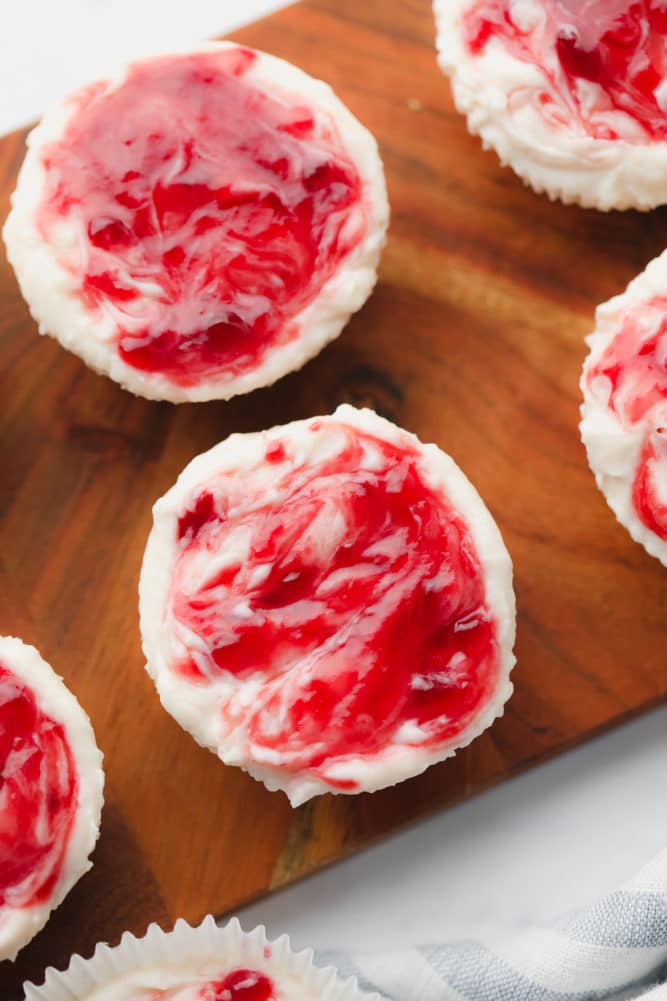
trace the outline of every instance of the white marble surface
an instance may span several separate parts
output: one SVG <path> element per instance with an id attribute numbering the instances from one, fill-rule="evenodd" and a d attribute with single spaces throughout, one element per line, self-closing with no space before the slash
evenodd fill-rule
<path id="1" fill-rule="evenodd" d="M 182 46 L 222 34 L 287 4 L 285 0 L 133 0 L 19 0 L 12 4 L 11 17 L 5 18 L 0 47 L 0 134 L 36 119 L 48 105 L 78 86 L 113 69 L 129 58 Z"/>
<path id="2" fill-rule="evenodd" d="M 667 711 L 666 707 L 438 816 L 263 902 L 259 902 L 240 914 L 244 927 L 265 922 L 272 932 L 289 931 L 296 944 L 325 948 L 378 948 L 472 937 L 491 941 L 523 925 L 546 921 L 596 899 L 627 877 L 667 844 L 667 797 L 664 792 L 667 769 Z"/>
<path id="3" fill-rule="evenodd" d="M 667 707 L 404 833 L 240 914 L 246 926 L 265 921 L 273 933 L 288 931 L 297 945 L 368 948 L 470 936 L 492 939 L 524 923 L 545 920 L 593 899 L 615 885 L 667 842 Z M 54 100 L 81 83 L 114 67 L 124 59 L 219 34 L 283 4 L 268 0 L 192 0 L 177 4 L 148 0 L 21 0 L 4 26 L 0 52 L 0 133 L 33 120 Z"/>

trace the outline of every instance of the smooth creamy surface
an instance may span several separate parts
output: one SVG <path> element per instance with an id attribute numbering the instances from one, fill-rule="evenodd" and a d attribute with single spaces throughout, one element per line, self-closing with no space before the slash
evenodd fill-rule
<path id="1" fill-rule="evenodd" d="M 659 0 L 612 0 L 605 4 L 563 0 L 435 0 L 440 65 L 450 76 L 458 109 L 468 116 L 468 126 L 531 186 L 551 196 L 601 209 L 651 208 L 667 200 L 667 131 L 665 124 L 667 9 Z"/>
<path id="2" fill-rule="evenodd" d="M 0 959 L 11 958 L 45 925 L 49 915 L 90 865 L 88 858 L 97 838 L 103 795 L 102 757 L 96 746 L 90 722 L 72 694 L 33 648 L 13 638 L 0 636 Z"/>
<path id="3" fill-rule="evenodd" d="M 626 292 L 599 307 L 596 316 L 596 329 L 588 339 L 590 353 L 585 363 L 581 383 L 583 398 L 581 432 L 590 464 L 600 488 L 618 519 L 647 551 L 667 566 L 667 255 L 666 251 L 627 287 Z"/>
<path id="4" fill-rule="evenodd" d="M 367 411 L 344 406 L 334 414 L 252 435 L 235 435 L 190 464 L 172 490 L 156 504 L 140 585 L 142 631 L 149 670 L 155 679 L 164 705 L 201 743 L 300 802 L 321 791 L 354 792 L 384 786 L 421 771 L 476 736 L 499 713 L 510 691 L 508 674 L 513 662 L 514 610 L 510 561 L 497 529 L 476 492 L 448 456 Z"/>
<path id="5" fill-rule="evenodd" d="M 33 133 L 5 232 L 11 262 L 40 328 L 136 393 L 176 401 L 226 397 L 269 383 L 309 359 L 339 331 L 371 291 L 388 218 L 384 180 L 375 142 L 326 87 L 284 62 L 245 48 L 222 42 L 193 52 L 157 57 L 128 66 L 118 80 L 96 82 L 74 95 Z"/>

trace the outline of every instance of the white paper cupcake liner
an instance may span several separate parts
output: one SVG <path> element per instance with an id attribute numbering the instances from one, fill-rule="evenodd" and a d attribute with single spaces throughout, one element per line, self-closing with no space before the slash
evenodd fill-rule
<path id="1" fill-rule="evenodd" d="M 284 997 L 290 1001 L 289 983 L 297 982 L 301 990 L 293 996 L 295 1001 L 315 1000 L 320 1001 L 380 1001 L 379 996 L 360 991 L 356 979 L 340 979 L 335 968 L 314 966 L 312 949 L 292 952 L 287 934 L 270 941 L 262 925 L 246 933 L 236 918 L 223 927 L 216 925 L 215 919 L 209 914 L 199 926 L 193 927 L 180 918 L 171 931 L 165 932 L 156 924 L 151 924 L 141 939 L 126 931 L 116 947 L 100 942 L 89 959 L 74 955 L 65 971 L 47 968 L 43 984 L 24 983 L 24 1001 L 84 1001 L 95 991 L 111 988 L 115 980 L 120 984 L 138 973 L 142 975 L 142 987 L 154 986 L 164 989 L 186 972 L 193 979 L 211 977 L 242 967 L 252 968 L 267 975 L 281 988 L 288 982 Z M 145 975 L 149 972 L 156 975 L 156 983 L 149 985 Z"/>

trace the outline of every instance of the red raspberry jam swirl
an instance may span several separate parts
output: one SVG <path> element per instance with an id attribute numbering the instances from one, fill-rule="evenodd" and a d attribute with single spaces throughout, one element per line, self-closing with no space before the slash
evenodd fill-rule
<path id="1" fill-rule="evenodd" d="M 0 907 L 17 909 L 31 907 L 47 901 L 51 896 L 59 879 L 78 802 L 78 784 L 76 768 L 63 728 L 40 710 L 31 689 L 0 663 Z"/>
<path id="2" fill-rule="evenodd" d="M 207 984 L 203 987 L 199 994 L 201 1001 L 275 1001 L 275 995 L 273 983 L 266 975 L 254 970 L 240 968 L 231 972 L 221 980 Z"/>
<path id="3" fill-rule="evenodd" d="M 148 373 L 158 373 L 183 387 L 222 375 L 236 376 L 260 365 L 267 352 L 296 338 L 300 332 L 297 315 L 312 302 L 362 237 L 367 224 L 359 173 L 346 152 L 331 117 L 273 86 L 270 93 L 251 79 L 258 55 L 247 49 L 233 49 L 160 58 L 133 65 L 119 88 L 99 82 L 84 90 L 61 139 L 44 149 L 46 183 L 38 214 L 39 232 L 48 240 L 63 220 L 76 227 L 77 239 L 62 260 L 86 309 L 101 319 L 113 318 L 118 353 L 126 364 Z"/>
<path id="4" fill-rule="evenodd" d="M 437 748 L 457 737 L 486 706 L 497 685 L 500 665 L 497 625 L 486 603 L 484 575 L 468 526 L 454 508 L 423 481 L 418 450 L 393 444 L 339 423 L 327 422 L 322 455 L 307 465 L 293 465 L 289 440 L 272 441 L 265 452 L 274 472 L 259 485 L 251 478 L 221 475 L 195 497 L 178 522 L 178 551 L 166 615 L 188 652 L 175 663 L 175 670 L 196 684 L 212 683 L 226 674 L 259 685 L 251 705 L 236 704 L 232 696 L 222 710 L 230 731 L 242 724 L 253 747 L 279 752 L 282 766 L 323 775 L 327 764 L 344 755 L 376 755 L 398 740 L 403 745 Z M 221 569 L 219 555 L 226 547 L 239 555 Z M 315 421 L 307 432 L 317 436 L 322 423 Z M 208 578 L 201 561 L 215 566 Z M 340 782 L 340 788 L 356 789 L 356 783 Z M 338 445 L 331 456 L 331 433 Z"/>
<path id="5" fill-rule="evenodd" d="M 667 69 L 667 3 L 663 0 L 538 0 L 473 0 L 463 17 L 463 33 L 469 52 L 478 56 L 496 38 L 514 58 L 540 67 L 545 79 L 545 89 L 538 94 L 536 106 L 543 117 L 554 127 L 605 140 L 623 139 L 635 143 L 667 139 L 666 93 L 659 102 L 656 91 L 665 80 Z M 530 98 L 518 88 L 515 97 L 520 101 Z M 531 13 L 531 26 L 527 30 L 526 11 Z M 591 90 L 591 83 L 597 86 L 597 93 Z"/>
<path id="6" fill-rule="evenodd" d="M 587 370 L 586 378 L 588 387 L 596 397 L 608 406 L 625 428 L 643 427 L 645 433 L 632 491 L 633 506 L 642 523 L 662 539 L 667 541 L 667 507 L 658 490 L 658 480 L 667 476 L 667 298 L 656 298 L 629 310 L 624 316 L 620 329 L 597 362 Z"/>

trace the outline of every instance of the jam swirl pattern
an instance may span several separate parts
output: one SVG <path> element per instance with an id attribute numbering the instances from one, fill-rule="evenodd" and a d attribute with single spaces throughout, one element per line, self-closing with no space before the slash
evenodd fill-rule
<path id="1" fill-rule="evenodd" d="M 155 59 L 132 65 L 120 86 L 96 82 L 83 92 L 61 139 L 44 147 L 45 187 L 36 222 L 43 238 L 59 248 L 60 260 L 86 310 L 110 326 L 118 354 L 127 365 L 147 373 L 157 373 L 180 386 L 191 386 L 226 373 L 231 378 L 259 366 L 268 351 L 299 337 L 298 314 L 311 303 L 365 233 L 367 221 L 359 173 L 343 146 L 331 117 L 274 88 L 270 94 L 251 79 L 257 53 L 234 47 Z"/>
<path id="2" fill-rule="evenodd" d="M 667 541 L 667 499 L 658 484 L 667 480 L 667 298 L 656 297 L 625 311 L 618 331 L 596 362 L 588 367 L 585 377 L 589 390 L 598 402 L 611 410 L 624 428 L 639 428 L 642 432 L 642 444 L 632 489 L 632 504 L 642 523 L 662 539 Z"/>
<path id="3" fill-rule="evenodd" d="M 500 44 L 513 57 L 540 69 L 545 84 L 536 90 L 518 86 L 510 97 L 510 107 L 529 100 L 543 119 L 557 130 L 565 130 L 599 139 L 643 143 L 667 139 L 667 45 L 667 7 L 662 0 L 537 0 L 473 0 L 465 11 L 462 22 L 465 43 L 472 56 L 485 52 L 492 43 Z"/>
<path id="4" fill-rule="evenodd" d="M 237 678 L 237 691 L 222 708 L 227 733 L 242 725 L 257 756 L 280 762 L 281 767 L 324 774 L 328 762 L 347 756 L 375 755 L 397 742 L 436 749 L 459 735 L 490 698 L 499 677 L 498 627 L 486 604 L 484 576 L 467 524 L 451 505 L 425 482 L 418 451 L 329 420 L 322 456 L 305 464 L 292 457 L 290 440 L 271 439 L 261 472 L 237 478 L 222 474 L 194 495 L 178 521 L 177 546 L 166 613 L 176 674 L 199 686 Z M 308 432 L 317 437 L 321 426 L 314 420 Z"/>
<path id="5" fill-rule="evenodd" d="M 0 663 L 0 908 L 26 908 L 47 901 L 59 880 L 78 803 L 78 781 L 76 767 L 63 727 L 41 711 L 31 690 L 4 665 Z"/>

